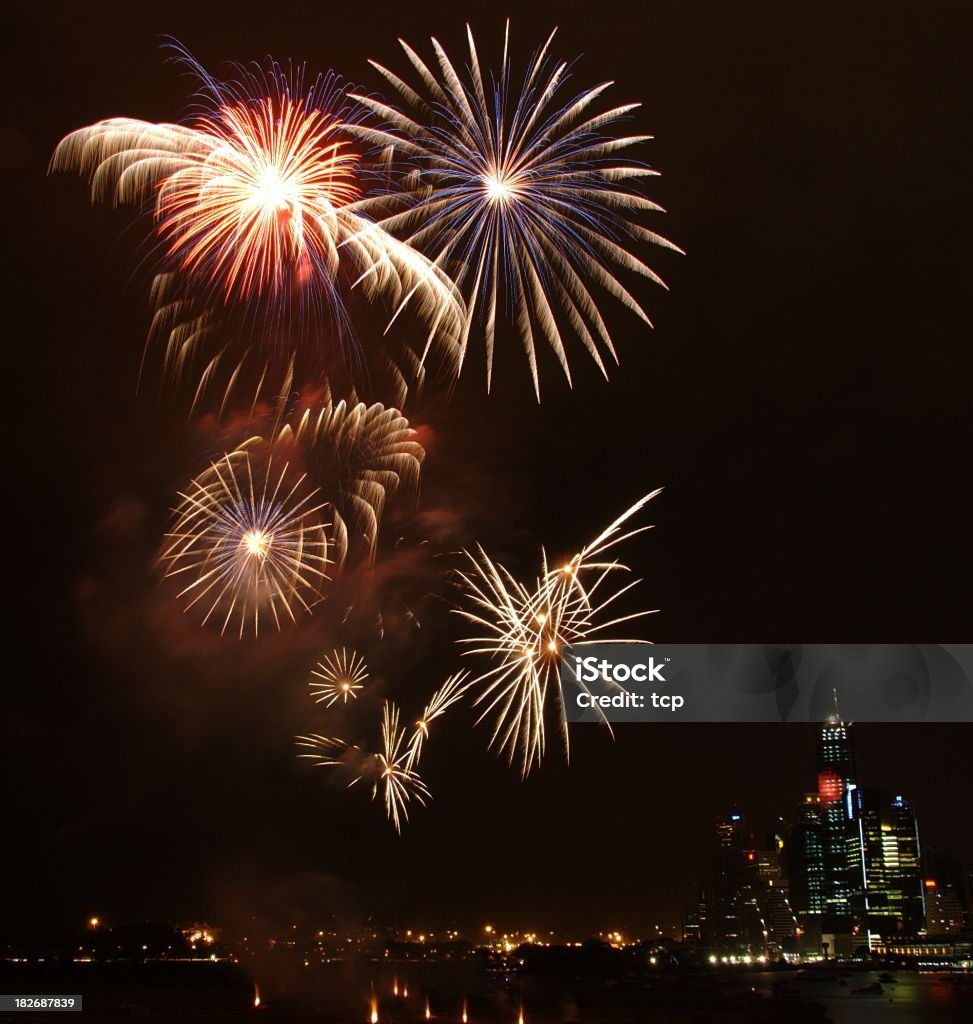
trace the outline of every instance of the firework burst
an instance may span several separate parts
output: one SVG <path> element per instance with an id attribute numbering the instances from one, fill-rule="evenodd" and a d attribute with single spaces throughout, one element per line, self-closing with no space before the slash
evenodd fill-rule
<path id="1" fill-rule="evenodd" d="M 469 688 L 469 672 L 461 671 L 449 677 L 429 700 L 409 737 L 407 729 L 400 725 L 400 710 L 391 700 L 383 703 L 380 751 L 376 753 L 365 753 L 362 748 L 337 737 L 314 734 L 296 737 L 296 743 L 302 752 L 297 756 L 311 760 L 316 765 L 326 767 L 344 767 L 354 773 L 349 787 L 363 780 L 371 782 L 373 800 L 381 792 L 386 814 L 398 833 L 409 819 L 409 805 L 413 800 L 423 806 L 432 795 L 416 769 L 429 736 L 429 726 L 460 700 Z"/>
<path id="2" fill-rule="evenodd" d="M 401 201 L 404 208 L 385 213 L 381 224 L 449 269 L 468 304 L 461 344 L 464 352 L 473 322 L 483 323 L 489 387 L 497 324 L 507 310 L 526 352 L 536 394 L 540 397 L 536 344 L 547 341 L 571 381 L 563 330 L 568 325 L 607 377 L 604 353 L 617 362 L 614 346 L 592 290 L 608 293 L 649 325 L 649 317 L 615 272 L 638 274 L 664 287 L 662 279 L 631 251 L 639 242 L 678 248 L 636 221 L 639 214 L 662 209 L 629 186 L 633 181 L 658 173 L 624 158 L 624 150 L 651 137 L 619 134 L 618 127 L 639 104 L 627 104 L 596 112 L 597 102 L 611 82 L 575 93 L 568 90 L 569 65 L 550 56 L 553 33 L 531 59 L 522 80 L 513 75 L 508 49 L 509 22 L 499 72 L 488 81 L 481 68 L 471 31 L 468 26 L 469 65 L 459 73 L 439 42 L 432 40 L 437 65 L 431 68 L 409 45 L 399 40 L 421 83 L 418 90 L 384 66 L 370 62 L 398 94 L 398 106 L 364 95 L 353 96 L 379 121 L 379 128 L 357 123 L 350 129 L 356 136 L 384 150 L 387 161 L 403 165 Z M 388 208 L 389 196 L 374 196 L 362 206 Z"/>
<path id="3" fill-rule="evenodd" d="M 364 658 L 356 652 L 342 648 L 324 656 L 312 672 L 313 679 L 309 683 L 311 694 L 316 703 L 323 703 L 329 708 L 339 701 L 345 704 L 351 699 L 357 699 L 357 692 L 363 688 L 363 684 L 369 675 Z"/>
<path id="4" fill-rule="evenodd" d="M 397 832 L 401 832 L 402 823 L 408 820 L 408 804 L 413 798 L 422 806 L 431 795 L 420 777 L 414 770 L 410 746 L 406 742 L 406 730 L 399 725 L 399 710 L 393 703 L 386 701 L 383 709 L 382 742 L 382 752 L 377 756 L 380 764 L 380 776 L 373 788 L 373 797 L 381 785 L 386 813 Z"/>
<path id="5" fill-rule="evenodd" d="M 456 610 L 476 631 L 477 635 L 461 639 L 469 654 L 487 658 L 492 666 L 473 678 L 472 685 L 482 687 L 474 703 L 484 706 L 480 719 L 495 717 L 490 743 L 526 776 L 543 758 L 546 743 L 545 709 L 552 699 L 556 704 L 565 746 L 568 750 L 568 730 L 557 675 L 563 649 L 598 642 L 646 643 L 642 640 L 619 637 L 613 631 L 622 624 L 652 614 L 648 610 L 615 617 L 610 607 L 640 581 L 618 582 L 618 575 L 631 572 L 627 566 L 608 555 L 613 548 L 650 527 L 625 530 L 623 525 L 660 491 L 655 491 L 638 501 L 589 544 L 561 566 L 551 567 L 542 549 L 540 576 L 527 587 L 481 549 L 466 553 L 468 568 L 459 575 L 469 607 Z"/>
<path id="6" fill-rule="evenodd" d="M 279 630 L 282 616 L 294 621 L 296 609 L 308 612 L 322 597 L 319 589 L 327 579 L 330 546 L 322 514 L 326 506 L 315 489 L 288 462 L 255 462 L 248 444 L 216 461 L 182 493 L 161 559 L 167 576 L 186 581 L 178 596 L 186 600 L 186 611 L 197 605 L 204 609 L 203 622 L 220 621 L 222 633 L 236 620 L 241 638 L 249 626 L 257 635 L 262 619 L 269 616 Z"/>
<path id="7" fill-rule="evenodd" d="M 408 820 L 408 806 L 413 799 L 423 807 L 431 795 L 423 780 L 414 769 L 405 730 L 399 725 L 400 714 L 396 704 L 385 700 L 383 707 L 380 752 L 367 754 L 359 747 L 336 737 L 313 734 L 296 737 L 298 747 L 308 752 L 297 755 L 312 761 L 317 766 L 348 768 L 355 774 L 348 788 L 363 780 L 372 782 L 371 795 L 376 800 L 380 791 L 387 817 L 397 832 L 401 833 L 402 827 Z"/>
<path id="8" fill-rule="evenodd" d="M 418 765 L 421 759 L 424 744 L 429 738 L 429 728 L 432 722 L 444 714 L 448 709 L 461 700 L 463 696 L 470 687 L 469 671 L 460 671 L 450 676 L 440 688 L 433 694 L 416 723 L 409 743 L 407 763 L 411 767 Z"/>
<path id="9" fill-rule="evenodd" d="M 425 453 L 408 421 L 398 410 L 378 404 L 366 405 L 355 400 L 334 402 L 329 396 L 314 410 L 308 409 L 298 416 L 293 426 L 285 424 L 276 437 L 276 445 L 298 444 L 304 449 L 311 472 L 327 493 L 333 509 L 335 547 L 334 558 L 339 567 L 345 560 L 351 541 L 356 538 L 363 543 L 370 563 L 375 561 L 381 519 L 388 499 L 401 487 L 413 495 L 418 491 L 419 474 Z"/>
<path id="10" fill-rule="evenodd" d="M 430 338 L 452 338 L 463 314 L 452 283 L 439 268 L 356 211 L 361 169 L 348 130 L 355 115 L 344 85 L 332 73 L 305 84 L 303 69 L 285 71 L 274 62 L 265 70 L 235 66 L 236 79 L 221 82 L 180 49 L 177 57 L 199 79 L 199 103 L 190 124 L 151 123 L 129 118 L 112 118 L 71 133 L 58 144 L 51 161 L 51 170 L 77 170 L 91 180 L 93 202 L 106 199 L 149 207 L 155 219 L 165 265 L 152 290 L 156 313 L 151 334 L 167 337 L 165 368 L 178 377 L 214 332 L 215 311 L 237 306 L 247 310 L 238 321 L 259 321 L 276 343 L 323 324 L 329 340 L 351 338 L 344 291 L 359 286 L 369 298 L 386 298 L 397 314 L 410 303 L 430 325 Z M 207 385 L 224 353 L 218 347 L 203 365 L 196 391 Z M 231 385 L 242 367 L 240 361 L 230 371 Z"/>

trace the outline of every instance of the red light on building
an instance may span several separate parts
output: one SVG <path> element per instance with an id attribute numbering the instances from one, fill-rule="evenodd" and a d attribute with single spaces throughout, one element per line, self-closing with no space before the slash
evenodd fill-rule
<path id="1" fill-rule="evenodd" d="M 819 794 L 820 798 L 823 803 L 834 803 L 841 799 L 842 795 L 842 782 L 838 775 L 833 772 L 826 771 L 819 773 L 818 780 Z"/>
<path id="2" fill-rule="evenodd" d="M 937 888 L 937 884 L 935 880 L 929 879 L 925 881 L 925 887 L 928 889 L 933 889 Z"/>

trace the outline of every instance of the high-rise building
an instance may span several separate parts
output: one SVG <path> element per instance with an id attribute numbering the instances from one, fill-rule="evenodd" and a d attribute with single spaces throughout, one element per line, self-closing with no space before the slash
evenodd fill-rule
<path id="1" fill-rule="evenodd" d="M 709 945 L 713 940 L 712 901 L 712 889 L 706 885 L 700 885 L 697 902 L 689 907 L 685 911 L 683 923 L 683 937 L 686 942 L 695 945 Z"/>
<path id="2" fill-rule="evenodd" d="M 917 932 L 923 925 L 926 914 L 921 863 L 921 851 L 917 819 L 912 805 L 900 795 L 896 795 L 891 803 L 890 828 L 895 837 L 898 864 L 894 874 L 894 882 L 901 895 L 901 909 L 904 931 Z"/>
<path id="3" fill-rule="evenodd" d="M 790 902 L 795 914 L 802 920 L 809 917 L 820 918 L 825 910 L 824 873 L 824 844 L 825 840 L 824 823 L 819 793 L 807 793 L 804 797 L 799 810 L 798 822 L 791 827 L 786 847 L 786 857 Z"/>
<path id="4" fill-rule="evenodd" d="M 960 935 L 964 929 L 964 912 L 961 900 L 952 886 L 938 883 L 935 879 L 928 879 L 924 882 L 926 911 L 925 929 L 928 936 L 933 937 Z"/>
<path id="5" fill-rule="evenodd" d="M 755 844 L 740 810 L 734 807 L 725 818 L 718 819 L 716 825 L 714 856 L 713 921 L 715 936 L 730 943 L 743 941 L 743 925 L 740 912 L 740 893 L 748 886 L 751 876 L 756 877 L 757 865 Z"/>
<path id="6" fill-rule="evenodd" d="M 817 740 L 817 759 L 818 785 L 823 833 L 823 890 L 826 931 L 851 931 L 851 880 L 849 873 L 848 840 L 850 832 L 850 809 L 847 797 L 849 789 L 857 786 L 857 776 L 853 726 L 843 721 L 836 710 L 820 728 Z"/>
<path id="7" fill-rule="evenodd" d="M 923 927 L 925 912 L 920 871 L 920 851 L 917 822 L 911 805 L 899 795 L 890 801 L 877 789 L 851 786 L 846 794 L 851 824 L 848 845 L 848 875 L 851 887 L 851 901 L 854 923 L 870 937 L 874 935 L 888 936 L 900 932 L 916 933 Z"/>
<path id="8" fill-rule="evenodd" d="M 901 893 L 891 884 L 898 867 L 897 846 L 883 819 L 883 801 L 881 791 L 870 787 L 864 788 L 852 785 L 847 792 L 847 804 L 851 824 L 847 845 L 848 878 L 853 919 L 864 933 L 886 935 L 897 930 L 897 923 L 901 917 Z"/>
<path id="9" fill-rule="evenodd" d="M 763 953 L 776 959 L 784 952 L 792 952 L 798 922 L 790 901 L 789 882 L 786 870 L 786 841 L 780 833 L 768 835 L 765 849 L 757 851 L 757 877 L 755 889 L 755 896 L 760 912 Z"/>
<path id="10" fill-rule="evenodd" d="M 731 952 L 776 957 L 786 948 L 792 948 L 796 927 L 795 916 L 790 906 L 781 858 L 785 843 L 780 835 L 770 835 L 763 849 L 759 847 L 740 810 L 735 807 L 729 815 L 717 821 L 715 833 L 711 940 Z M 701 899 L 699 911 L 692 915 L 692 930 L 703 934 L 706 910 Z"/>

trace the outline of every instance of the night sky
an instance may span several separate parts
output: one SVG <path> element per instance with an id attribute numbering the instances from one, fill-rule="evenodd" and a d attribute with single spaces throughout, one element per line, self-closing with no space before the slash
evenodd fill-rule
<path id="1" fill-rule="evenodd" d="M 579 60 L 578 86 L 613 78 L 615 101 L 643 100 L 634 127 L 657 138 L 642 153 L 662 174 L 647 191 L 670 212 L 646 222 L 687 250 L 645 254 L 672 290 L 638 286 L 656 330 L 612 311 L 621 364 L 606 383 L 575 344 L 571 391 L 545 355 L 539 407 L 517 344 L 505 344 L 488 397 L 479 352 L 455 388 L 433 387 L 410 413 L 429 443 L 418 519 L 399 507 L 388 527 L 448 552 L 475 539 L 527 576 L 541 542 L 560 552 L 585 541 L 648 489 L 666 487 L 647 511 L 655 527 L 627 551 L 653 616 L 642 635 L 658 641 L 753 641 L 791 634 L 808 640 L 961 640 L 968 623 L 970 307 L 965 293 L 971 268 L 969 4 L 660 2 L 575 6 L 239 3 L 17 5 L 6 41 L 2 151 L 8 256 L 4 335 L 8 396 L 8 652 L 1 723 L 5 921 L 12 931 L 30 922 L 203 918 L 226 924 L 252 913 L 297 920 L 332 911 L 406 924 L 580 929 L 673 927 L 708 864 L 713 818 L 737 800 L 763 833 L 815 783 L 811 726 L 640 726 L 575 732 L 569 769 L 553 742 L 545 768 L 525 783 L 485 751 L 486 732 L 461 711 L 438 733 L 425 762 L 434 800 L 399 839 L 360 787 L 349 792 L 294 757 L 294 733 L 328 730 L 306 693 L 307 672 L 330 638 L 316 618 L 258 643 L 214 636 L 180 613 L 153 567 L 173 495 L 213 452 L 214 438 L 188 419 L 186 396 L 135 385 L 149 316 L 143 225 L 126 210 L 89 206 L 87 184 L 72 175 L 45 176 L 51 149 L 66 132 L 112 115 L 174 121 L 185 112 L 189 86 L 159 51 L 163 34 L 175 35 L 212 71 L 225 59 L 290 58 L 380 88 L 366 58 L 402 68 L 397 35 L 426 50 L 430 33 L 458 55 L 469 18 L 483 58 L 499 48 L 507 12 L 520 58 L 559 23 L 558 53 Z M 973 857 L 973 819 L 966 790 L 971 726 L 860 727 L 861 780 L 913 796 L 925 840 Z M 416 635 L 394 614 L 384 648 L 359 622 L 349 640 L 367 648 L 379 693 L 414 708 L 457 664 L 445 595 L 427 561 L 419 582 L 387 581 L 394 607 L 414 606 L 424 628 Z"/>

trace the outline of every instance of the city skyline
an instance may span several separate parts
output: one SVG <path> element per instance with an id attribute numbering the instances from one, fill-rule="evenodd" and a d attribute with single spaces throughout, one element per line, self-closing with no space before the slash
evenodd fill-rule
<path id="1" fill-rule="evenodd" d="M 921 844 L 918 816 L 894 780 L 878 785 L 861 771 L 856 754 L 856 725 L 842 718 L 836 699 L 834 712 L 816 727 L 816 790 L 802 794 L 792 822 L 780 815 L 778 827 L 763 840 L 749 826 L 740 804 L 715 821 L 713 875 L 701 884 L 699 901 L 686 912 L 685 937 L 696 943 L 736 954 L 760 955 L 774 959 L 811 953 L 849 956 L 907 942 L 932 942 L 960 936 L 970 926 L 973 909 L 973 866 L 933 847 L 927 855 Z"/>

